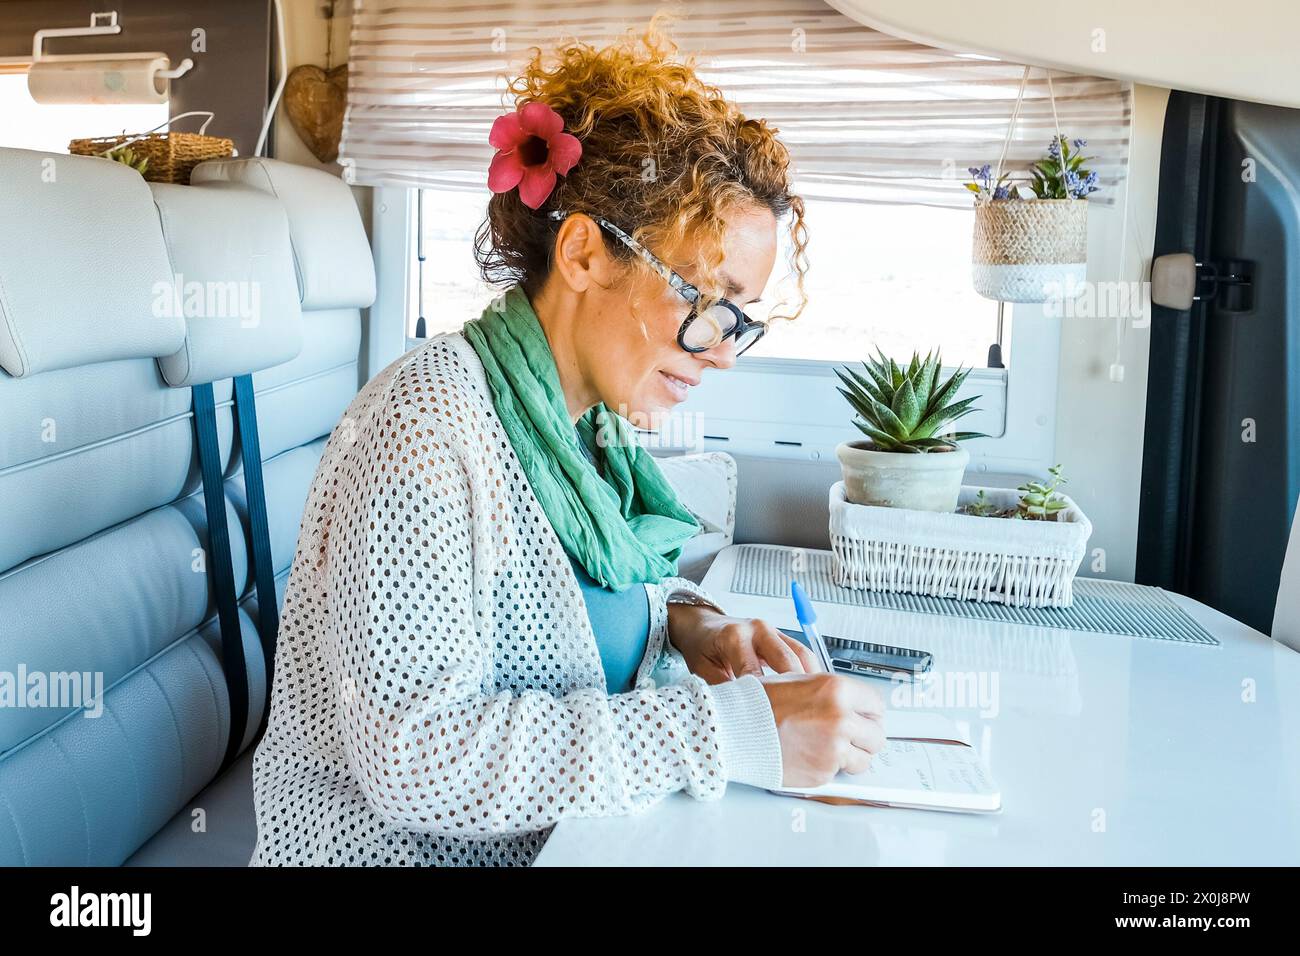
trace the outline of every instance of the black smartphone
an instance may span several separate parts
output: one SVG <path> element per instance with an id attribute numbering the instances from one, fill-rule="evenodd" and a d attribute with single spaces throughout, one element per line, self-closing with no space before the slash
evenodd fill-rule
<path id="1" fill-rule="evenodd" d="M 933 655 L 927 651 L 839 638 L 823 635 L 823 640 L 830 654 L 834 668 L 842 672 L 891 678 L 895 676 L 913 679 L 930 671 L 933 665 Z M 782 632 L 808 647 L 808 641 L 800 630 L 778 628 Z"/>

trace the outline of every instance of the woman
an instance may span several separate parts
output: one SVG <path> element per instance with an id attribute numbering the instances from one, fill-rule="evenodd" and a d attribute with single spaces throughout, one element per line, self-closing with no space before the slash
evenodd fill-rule
<path id="1" fill-rule="evenodd" d="M 743 116 L 652 37 L 599 50 L 573 44 L 548 63 L 539 52 L 513 87 L 520 108 L 495 123 L 488 214 L 477 252 L 486 279 L 515 285 L 460 334 L 439 337 L 393 363 L 362 388 L 330 440 L 310 491 L 283 611 L 268 729 L 253 762 L 259 834 L 254 864 L 528 864 L 560 818 L 633 812 L 676 790 L 714 799 L 730 780 L 766 787 L 814 785 L 842 770 L 861 771 L 883 743 L 880 698 L 861 682 L 819 672 L 808 651 L 764 622 L 729 617 L 675 570 L 676 557 L 697 527 L 622 417 L 656 416 L 681 402 L 706 369 L 726 369 L 761 332 L 739 309 L 757 299 L 774 265 L 778 220 L 788 215 L 797 250 L 803 249 L 802 203 L 789 192 L 789 157 L 772 130 Z"/>

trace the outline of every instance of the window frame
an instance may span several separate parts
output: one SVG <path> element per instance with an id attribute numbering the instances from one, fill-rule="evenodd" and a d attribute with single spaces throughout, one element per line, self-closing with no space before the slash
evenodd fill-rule
<path id="1" fill-rule="evenodd" d="M 366 360 L 365 381 L 422 341 L 408 336 L 408 319 L 412 304 L 409 290 L 411 274 L 415 260 L 411 241 L 414 213 L 413 190 L 399 187 L 375 187 L 371 216 L 371 243 L 376 276 L 376 295 L 368 313 L 368 321 L 363 325 L 362 352 Z"/>
<path id="2" fill-rule="evenodd" d="M 698 424 L 670 424 L 668 441 L 647 443 L 668 450 L 718 450 L 741 456 L 794 461 L 835 461 L 835 446 L 863 436 L 852 424 L 852 414 L 836 387 L 839 383 L 833 369 L 841 363 L 829 361 L 741 357 L 731 371 L 708 373 L 680 411 L 701 416 Z M 962 420 L 962 427 L 990 435 L 963 445 L 971 454 L 972 473 L 1010 474 L 1040 473 L 1054 463 L 1057 371 L 1060 342 L 1060 322 L 1043 316 L 1041 306 L 1017 305 L 1011 326 L 1011 365 L 1006 369 L 973 368 L 959 394 L 962 398 L 979 394 L 981 412 Z M 690 449 L 675 442 L 681 435 L 702 439 Z M 758 408 L 754 415 L 736 414 L 736 409 Z M 754 405 L 748 399 L 761 392 L 762 404 Z M 781 420 L 774 420 L 773 412 L 779 409 Z"/>

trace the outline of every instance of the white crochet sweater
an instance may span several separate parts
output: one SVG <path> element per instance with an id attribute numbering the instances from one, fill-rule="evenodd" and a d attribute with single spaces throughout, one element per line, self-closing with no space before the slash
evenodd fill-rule
<path id="1" fill-rule="evenodd" d="M 702 591 L 679 577 L 647 586 L 651 613 L 650 643 L 632 692 L 610 696 L 578 582 L 496 415 L 479 358 L 460 333 L 436 338 L 393 363 L 361 389 L 331 436 L 311 486 L 283 606 L 268 727 L 255 753 L 253 774 L 258 833 L 252 864 L 529 864 L 558 819 L 637 812 L 677 789 L 699 798 L 718 798 L 729 779 L 772 788 L 782 783 L 779 742 L 766 693 L 752 676 L 711 688 L 686 670 L 667 638 L 666 600 L 675 591 Z"/>

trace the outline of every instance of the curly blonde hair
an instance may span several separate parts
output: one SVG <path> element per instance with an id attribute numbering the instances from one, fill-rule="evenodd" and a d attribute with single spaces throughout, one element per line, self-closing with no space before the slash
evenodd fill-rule
<path id="1" fill-rule="evenodd" d="M 751 204 L 770 210 L 779 221 L 790 213 L 791 271 L 796 279 L 798 302 L 783 318 L 794 319 L 804 307 L 807 239 L 803 199 L 791 192 L 791 155 L 766 121 L 746 118 L 717 88 L 700 81 L 690 60 L 678 58 L 676 47 L 660 32 L 658 17 L 647 31 L 600 49 L 578 42 L 566 43 L 549 56 L 534 47 L 529 62 L 509 86 L 517 108 L 535 100 L 547 104 L 563 118 L 565 130 L 582 141 L 582 157 L 537 211 L 524 206 L 516 190 L 493 195 L 476 238 L 476 260 L 487 283 L 520 284 L 533 296 L 549 273 L 558 223 L 547 214 L 556 209 L 610 219 L 674 268 L 694 267 L 705 302 L 723 294 L 715 275 L 724 255 L 725 213 Z M 643 264 L 622 243 L 605 234 L 609 253 L 635 268 Z M 691 260 L 679 259 L 691 239 L 696 241 Z"/>

